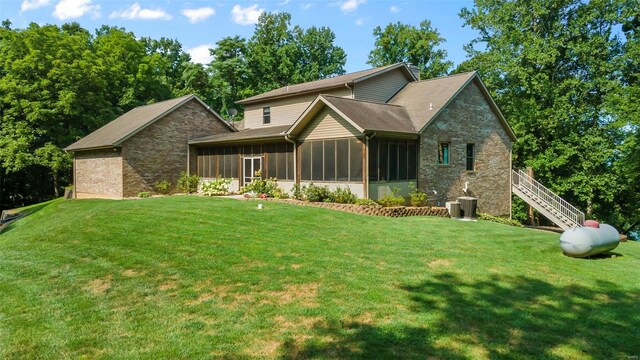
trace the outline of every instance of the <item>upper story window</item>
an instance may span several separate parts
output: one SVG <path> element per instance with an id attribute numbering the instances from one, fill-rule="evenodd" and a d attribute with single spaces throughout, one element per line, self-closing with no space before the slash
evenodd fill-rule
<path id="1" fill-rule="evenodd" d="M 263 124 L 269 124 L 270 122 L 270 108 L 269 106 L 265 106 L 264 108 L 263 106 Z"/>
<path id="2" fill-rule="evenodd" d="M 438 164 L 441 165 L 449 165 L 450 147 L 450 143 L 446 142 L 442 142 L 438 144 Z"/>
<path id="3" fill-rule="evenodd" d="M 468 143 L 466 149 L 466 170 L 469 171 L 475 171 L 475 145 L 470 143 Z"/>

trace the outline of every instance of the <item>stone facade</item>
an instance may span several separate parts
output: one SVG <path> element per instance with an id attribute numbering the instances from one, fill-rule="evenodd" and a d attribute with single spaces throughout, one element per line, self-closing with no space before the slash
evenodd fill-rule
<path id="1" fill-rule="evenodd" d="M 437 191 L 439 201 L 454 200 L 463 195 L 464 182 L 469 182 L 470 195 L 478 197 L 478 211 L 498 216 L 510 216 L 511 190 L 510 184 L 511 168 L 511 140 L 475 80 L 469 84 L 432 122 L 421 134 L 419 160 L 419 187 L 424 191 L 431 194 L 433 189 Z M 449 165 L 438 165 L 438 145 L 442 142 L 450 143 Z M 466 146 L 470 143 L 475 144 L 475 171 L 466 171 Z"/>
<path id="2" fill-rule="evenodd" d="M 122 145 L 122 175 L 123 187 L 122 196 L 127 197 L 137 196 L 140 191 L 153 191 L 154 184 L 159 181 L 168 180 L 175 186 L 181 172 L 187 170 L 187 162 L 188 140 L 195 138 L 231 131 L 225 124 L 220 121 L 210 112 L 196 100 L 192 99 L 178 108 L 125 141 Z"/>
<path id="3" fill-rule="evenodd" d="M 122 176 L 123 172 L 121 153 L 118 149 L 101 149 L 103 150 L 81 151 L 75 152 L 74 167 L 74 179 L 76 198 L 94 198 L 98 197 L 107 198 L 122 198 L 123 188 Z"/>

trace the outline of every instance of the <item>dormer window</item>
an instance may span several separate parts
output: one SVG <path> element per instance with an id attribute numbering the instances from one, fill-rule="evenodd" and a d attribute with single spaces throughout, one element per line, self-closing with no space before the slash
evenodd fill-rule
<path id="1" fill-rule="evenodd" d="M 268 106 L 264 107 L 263 108 L 263 124 L 270 124 L 270 107 Z"/>

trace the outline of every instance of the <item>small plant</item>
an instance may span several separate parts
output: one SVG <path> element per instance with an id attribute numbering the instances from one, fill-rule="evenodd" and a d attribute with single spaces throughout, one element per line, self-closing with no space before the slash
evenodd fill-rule
<path id="1" fill-rule="evenodd" d="M 356 203 L 357 197 L 355 194 L 353 194 L 348 186 L 343 187 L 337 186 L 335 190 L 330 193 L 329 200 L 334 203 L 352 204 Z"/>
<path id="2" fill-rule="evenodd" d="M 181 191 L 188 194 L 198 191 L 197 190 L 200 178 L 196 175 L 189 175 L 185 170 L 181 174 L 179 179 L 177 183 L 177 188 Z"/>
<path id="3" fill-rule="evenodd" d="M 150 192 L 146 191 L 142 192 L 139 192 L 138 195 L 139 198 L 149 198 L 151 196 Z"/>
<path id="4" fill-rule="evenodd" d="M 293 185 L 292 191 L 292 195 L 294 199 L 300 200 L 304 200 L 304 194 L 306 190 L 306 186 L 302 186 L 302 187 L 297 183 Z"/>
<path id="5" fill-rule="evenodd" d="M 218 176 L 215 180 L 205 181 L 200 185 L 200 192 L 205 195 L 210 196 L 225 195 L 229 194 L 229 187 L 233 179 L 226 179 Z"/>
<path id="6" fill-rule="evenodd" d="M 244 185 L 240 190 L 240 193 L 245 194 L 249 194 L 254 197 L 259 196 L 263 194 L 267 197 L 273 198 L 285 192 L 277 186 L 277 178 L 272 178 L 264 179 L 260 178 L 261 174 L 261 171 L 256 171 L 255 174 L 256 178 L 249 183 Z"/>
<path id="7" fill-rule="evenodd" d="M 165 195 L 170 193 L 171 189 L 171 183 L 167 180 L 164 180 L 157 182 L 154 186 L 155 191 L 161 194 Z"/>
<path id="8" fill-rule="evenodd" d="M 377 202 L 371 199 L 365 198 L 360 199 L 360 198 L 355 201 L 355 204 L 365 206 L 377 206 L 378 204 Z"/>
<path id="9" fill-rule="evenodd" d="M 405 201 L 404 197 L 397 195 L 400 190 L 399 188 L 395 187 L 394 187 L 391 193 L 385 195 L 385 196 L 378 200 L 378 203 L 385 207 L 393 207 L 400 206 L 404 205 Z"/>
<path id="10" fill-rule="evenodd" d="M 313 202 L 324 202 L 325 200 L 330 198 L 331 193 L 326 186 L 320 186 L 310 183 L 304 190 L 304 196 L 308 201 Z"/>
<path id="11" fill-rule="evenodd" d="M 478 219 L 483 220 L 499 223 L 518 227 L 524 227 L 521 223 L 516 220 L 507 218 L 490 215 L 485 213 L 477 212 Z"/>
<path id="12" fill-rule="evenodd" d="M 410 195 L 410 202 L 411 206 L 418 207 L 423 206 L 427 197 L 426 193 L 421 191 L 415 186 L 413 182 L 409 182 Z"/>

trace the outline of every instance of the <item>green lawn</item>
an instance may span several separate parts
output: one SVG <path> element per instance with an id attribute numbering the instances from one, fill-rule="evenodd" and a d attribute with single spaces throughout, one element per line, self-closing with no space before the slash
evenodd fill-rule
<path id="1" fill-rule="evenodd" d="M 354 358 L 604 358 L 637 359 L 640 353 L 640 243 L 622 243 L 611 256 L 594 259 L 575 259 L 563 256 L 558 245 L 559 235 L 486 222 L 459 222 L 442 218 L 378 218 L 270 202 L 258 211 L 255 202 L 185 196 L 118 201 L 98 200 L 55 201 L 32 207 L 32 214 L 14 223 L 0 235 L 0 358 L 194 358 L 211 357 Z"/>

